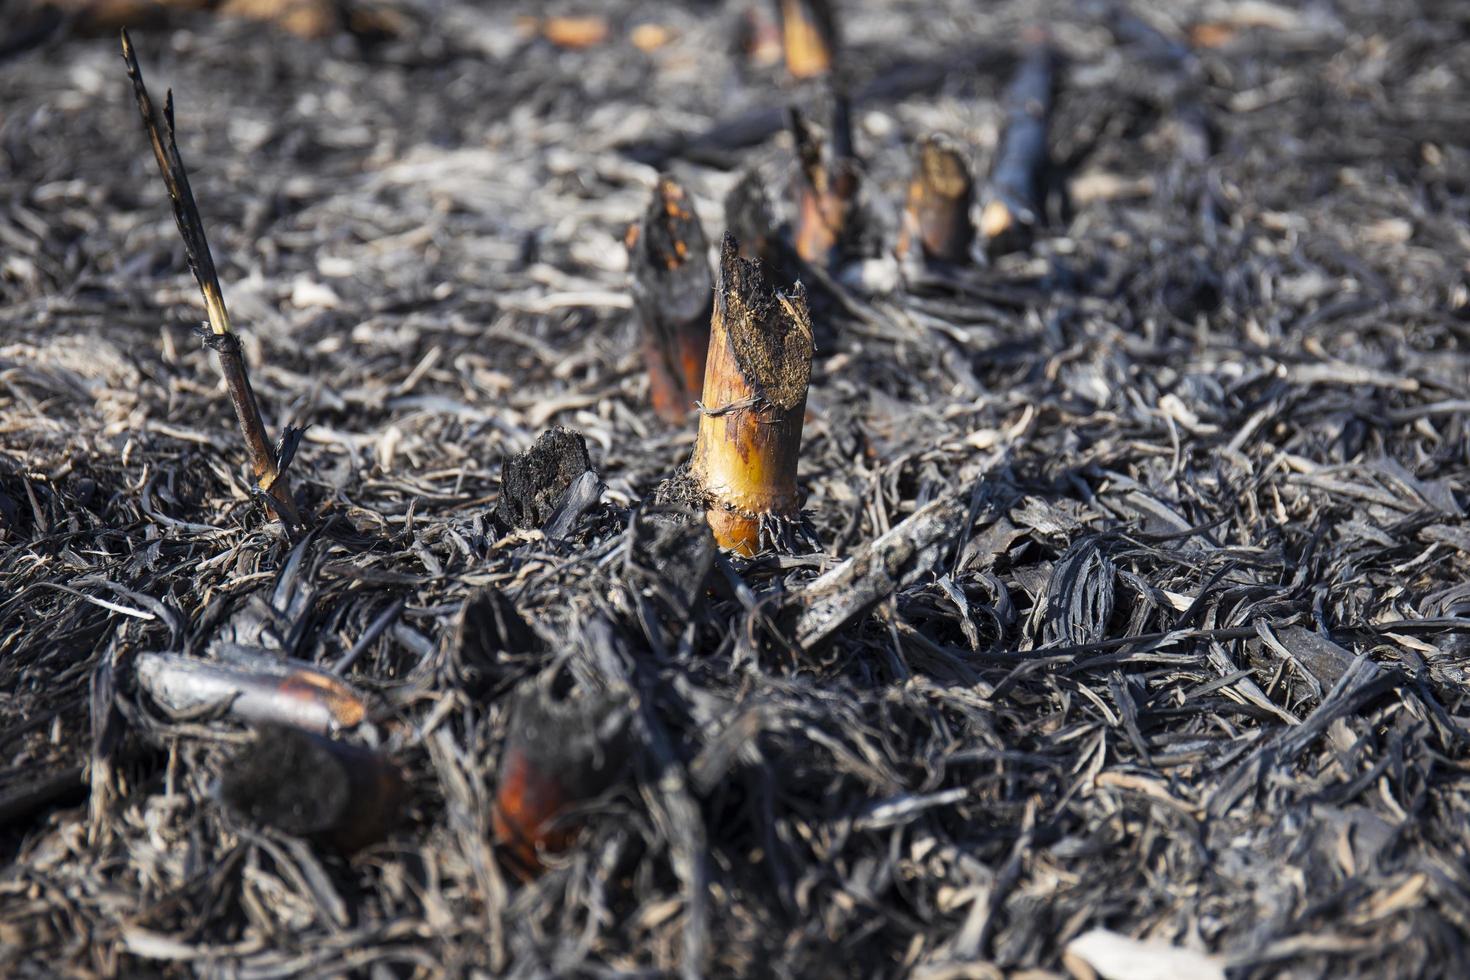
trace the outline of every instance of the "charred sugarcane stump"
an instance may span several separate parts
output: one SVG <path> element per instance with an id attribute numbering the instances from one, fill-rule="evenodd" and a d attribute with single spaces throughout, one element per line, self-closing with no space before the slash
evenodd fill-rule
<path id="1" fill-rule="evenodd" d="M 543 869 L 543 857 L 564 851 L 572 844 L 582 824 L 578 810 L 610 788 L 628 767 L 631 751 L 628 705 L 602 693 L 575 692 L 559 698 L 544 680 L 537 680 L 518 691 L 510 713 L 507 737 L 500 756 L 491 828 L 511 871 L 524 878 L 532 878 Z"/>
<path id="2" fill-rule="evenodd" d="M 776 0 L 787 70 L 794 79 L 802 80 L 829 75 L 834 69 L 838 44 L 836 20 L 830 0 Z"/>
<path id="3" fill-rule="evenodd" d="M 799 510 L 797 470 L 813 346 L 804 288 L 798 282 L 789 293 L 778 291 L 757 263 L 740 258 L 736 242 L 728 234 L 723 242 L 720 283 L 716 294 L 699 430 L 690 470 L 708 500 L 708 519 L 719 545 L 747 556 L 760 549 L 762 524 L 795 518 Z"/>
<path id="4" fill-rule="evenodd" d="M 396 763 L 380 752 L 288 727 L 268 726 L 230 761 L 221 779 L 220 797 L 228 807 L 255 823 L 326 844 L 347 855 L 382 839 L 401 818 L 407 794 L 405 779 Z"/>
<path id="5" fill-rule="evenodd" d="M 643 219 L 628 232 L 633 300 L 641 321 L 643 354 L 650 380 L 650 397 L 657 416 L 670 423 L 684 422 L 702 390 L 709 337 L 709 320 L 712 297 L 712 281 L 707 262 L 708 242 L 685 189 L 667 177 L 660 177 Z"/>
<path id="6" fill-rule="evenodd" d="M 822 267 L 834 266 L 848 256 L 856 239 L 860 165 L 854 152 L 849 101 L 840 93 L 834 97 L 830 152 L 824 154 L 821 142 L 799 111 L 792 109 L 789 120 L 798 157 L 797 214 L 793 244 L 798 255 L 806 262 Z"/>
<path id="7" fill-rule="evenodd" d="M 1054 177 L 1049 146 L 1049 130 L 1056 85 L 1056 54 L 1042 35 L 1035 35 L 1004 96 L 1006 125 L 995 159 L 979 227 L 986 241 L 986 250 L 993 255 L 1029 248 L 1036 230 L 1045 220 L 1046 199 Z"/>
<path id="8" fill-rule="evenodd" d="M 909 185 L 898 247 L 899 257 L 960 264 L 967 259 L 975 233 L 970 213 L 974 197 L 974 187 L 969 168 L 962 154 L 945 138 L 933 135 L 920 144 L 914 175 Z"/>

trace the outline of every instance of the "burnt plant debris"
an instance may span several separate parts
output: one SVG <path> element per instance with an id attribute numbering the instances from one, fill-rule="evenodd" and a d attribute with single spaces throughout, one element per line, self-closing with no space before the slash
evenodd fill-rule
<path id="1" fill-rule="evenodd" d="M 842 76 L 862 157 L 863 261 L 805 267 L 792 253 L 796 202 L 773 202 L 793 168 L 786 105 L 828 119 L 820 88 L 727 56 L 743 7 L 610 0 L 578 46 L 550 38 L 539 6 L 377 0 L 412 27 L 367 47 L 345 34 L 309 41 L 265 24 L 183 10 L 132 37 L 156 93 L 176 91 L 178 136 L 261 412 L 308 423 L 288 476 L 311 526 L 289 536 L 242 475 L 241 424 L 196 325 L 220 296 L 193 280 L 203 234 L 180 233 L 137 132 L 138 106 L 112 37 L 79 37 L 64 19 L 28 35 L 0 17 L 0 886 L 0 975 L 905 976 L 1118 976 L 1120 961 L 1198 977 L 1456 976 L 1468 973 L 1470 570 L 1466 239 L 1470 50 L 1439 4 L 839 3 Z M 699 421 L 665 424 L 653 413 L 625 235 L 665 174 L 714 242 L 745 220 L 766 283 L 806 287 L 813 340 L 788 536 L 744 555 L 718 548 L 687 472 Z M 1055 50 L 1046 155 L 1071 197 L 987 263 L 893 262 L 918 141 L 941 131 L 973 165 L 981 214 L 1009 140 L 1007 89 L 1040 23 Z"/>

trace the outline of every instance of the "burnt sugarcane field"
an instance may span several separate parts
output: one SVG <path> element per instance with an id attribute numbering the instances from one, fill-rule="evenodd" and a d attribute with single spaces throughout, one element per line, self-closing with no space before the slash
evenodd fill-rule
<path id="1" fill-rule="evenodd" d="M 698 977 L 1168 979 L 1470 976 L 1470 9 L 1448 0 L 995 0 L 516 0 L 0 0 L 0 975 L 8 977 Z"/>

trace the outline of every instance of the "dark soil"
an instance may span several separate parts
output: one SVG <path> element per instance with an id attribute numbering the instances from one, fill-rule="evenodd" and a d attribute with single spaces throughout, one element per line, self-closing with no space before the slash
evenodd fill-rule
<path id="1" fill-rule="evenodd" d="M 687 460 L 695 433 L 651 414 L 623 242 L 665 164 L 692 196 L 712 244 L 722 239 L 724 195 L 754 166 L 785 207 L 794 164 L 783 106 L 827 119 L 826 94 L 740 60 L 740 3 L 589 2 L 612 28 L 601 45 L 562 50 L 516 25 L 543 4 L 402 3 L 398 38 L 303 40 L 266 25 L 199 13 L 132 35 L 156 102 L 173 87 L 180 145 L 268 427 L 309 426 L 289 474 L 314 531 L 293 541 L 252 494 L 243 445 L 212 354 L 198 339 L 202 311 L 113 37 L 60 27 L 11 44 L 18 2 L 0 0 L 0 841 L 0 971 L 8 976 L 149 975 L 994 977 L 1121 972 L 1077 939 L 1104 929 L 1187 957 L 1177 976 L 1463 976 L 1470 972 L 1470 702 L 1470 399 L 1470 20 L 1458 2 L 1137 5 L 996 1 L 839 3 L 863 175 L 865 260 L 808 281 L 816 343 L 800 476 L 813 552 L 713 557 L 698 525 L 643 504 Z M 241 648 L 340 670 L 372 702 L 369 720 L 339 737 L 401 766 L 408 802 L 386 838 L 350 853 L 231 809 L 219 785 L 254 735 L 219 711 L 169 718 L 137 685 L 130 663 L 147 650 L 216 658 Z M 916 272 L 889 259 L 917 140 L 943 130 L 989 174 L 1024 28 L 1040 22 L 1062 52 L 1050 150 L 1071 192 L 1028 248 L 983 265 Z M 511 873 L 490 832 L 498 762 L 521 701 L 536 684 L 571 703 L 615 704 L 630 721 L 593 768 L 620 776 L 579 805 L 572 846 L 529 882 Z M 896 590 L 821 644 L 803 650 L 789 630 L 811 582 L 929 503 L 951 494 L 969 505 L 950 535 L 907 558 Z M 500 513 L 502 464 L 555 424 L 583 434 L 597 478 L 549 466 L 571 489 L 551 501 L 534 467 Z M 668 43 L 647 52 L 629 42 L 641 23 L 667 28 Z M 278 770 L 309 796 L 308 752 Z"/>

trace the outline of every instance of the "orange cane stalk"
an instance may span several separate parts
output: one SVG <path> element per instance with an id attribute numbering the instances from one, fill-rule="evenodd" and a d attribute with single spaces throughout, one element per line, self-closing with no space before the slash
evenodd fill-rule
<path id="1" fill-rule="evenodd" d="M 849 102 L 840 92 L 834 99 L 831 158 L 826 160 L 819 141 L 798 111 L 791 110 L 790 123 L 797 150 L 799 166 L 798 213 L 793 246 L 804 261 L 823 267 L 834 265 L 847 252 L 854 229 L 859 182 L 857 161 L 854 155 Z"/>
<path id="2" fill-rule="evenodd" d="M 699 429 L 690 470 L 708 498 L 708 519 L 718 545 L 749 556 L 760 548 L 762 526 L 775 520 L 795 518 L 800 508 L 796 477 L 813 346 L 811 325 L 803 287 L 798 282 L 790 293 L 779 292 L 767 279 L 759 262 L 739 258 L 737 242 L 727 233 L 722 246 L 720 282 L 715 299 Z"/>

